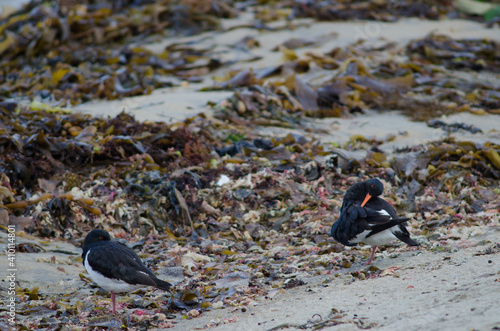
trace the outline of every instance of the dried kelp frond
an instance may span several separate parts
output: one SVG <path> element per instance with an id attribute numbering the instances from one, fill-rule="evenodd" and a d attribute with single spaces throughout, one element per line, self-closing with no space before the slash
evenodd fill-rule
<path id="1" fill-rule="evenodd" d="M 369 48 L 360 43 L 341 48 L 336 48 L 323 54 L 306 53 L 303 57 L 291 56 L 289 50 L 281 67 L 285 68 L 275 75 L 256 80 L 250 71 L 246 70 L 239 73 L 225 82 L 219 83 L 219 88 L 238 89 L 232 98 L 221 104 L 219 118 L 244 123 L 236 117 L 247 119 L 253 124 L 290 126 L 296 125 L 304 116 L 315 117 L 338 117 L 369 108 L 383 110 L 399 110 L 416 120 L 422 121 L 449 114 L 467 111 L 474 113 L 498 113 L 500 108 L 499 86 L 493 81 L 471 76 L 468 80 L 453 71 L 437 70 L 434 65 L 422 60 L 427 55 L 404 57 L 388 56 L 388 53 L 402 55 L 409 52 L 418 45 L 424 45 L 442 37 L 431 37 L 425 40 L 412 42 L 404 49 L 386 51 L 394 45 L 380 48 Z M 450 45 L 448 53 L 454 54 L 453 43 L 466 48 L 470 58 L 476 58 L 498 69 L 498 46 L 493 42 L 477 42 L 455 41 L 443 36 Z M 318 75 L 318 64 L 321 68 L 321 80 L 315 79 Z M 464 52 L 456 51 L 456 57 Z M 255 117 L 261 118 L 260 122 L 255 120 Z"/>
<path id="2" fill-rule="evenodd" d="M 307 1 L 307 4 L 300 2 L 293 6 L 295 16 L 300 17 L 313 17 L 319 20 L 331 21 L 344 20 L 351 20 L 358 19 L 384 21 L 392 22 L 397 20 L 401 17 L 423 17 L 429 19 L 438 19 L 455 11 L 454 5 L 452 1 L 421 1 L 417 2 L 411 1 L 372 1 L 356 0 L 337 2 L 339 1 L 326 2 L 318 0 Z"/>
<path id="3" fill-rule="evenodd" d="M 500 44 L 493 40 L 474 39 L 466 40 L 457 40 L 448 36 L 431 34 L 422 39 L 413 41 L 407 45 L 406 52 L 413 61 L 425 64 L 430 63 L 444 66 L 449 69 L 454 70 L 471 70 L 478 71 L 485 70 L 493 72 L 500 72 L 500 68 L 498 64 L 500 57 Z"/>
<path id="4" fill-rule="evenodd" d="M 155 88 L 170 86 L 178 83 L 175 78 L 165 79 L 165 75 L 173 75 L 188 80 L 196 80 L 195 75 L 188 72 L 202 68 L 207 73 L 219 66 L 221 62 L 209 55 L 209 51 L 186 47 L 182 50 L 168 49 L 159 55 L 139 46 L 131 47 L 122 44 L 126 41 L 140 40 L 154 34 L 194 34 L 219 28 L 219 17 L 232 17 L 237 15 L 231 5 L 221 1 L 166 1 L 146 2 L 127 6 L 122 2 L 104 1 L 98 5 L 85 3 L 81 4 L 72 1 L 54 2 L 33 2 L 0 21 L 0 64 L 4 74 L 0 76 L 0 95 L 7 97 L 27 96 L 51 99 L 74 105 L 96 98 L 113 99 L 150 93 Z"/>

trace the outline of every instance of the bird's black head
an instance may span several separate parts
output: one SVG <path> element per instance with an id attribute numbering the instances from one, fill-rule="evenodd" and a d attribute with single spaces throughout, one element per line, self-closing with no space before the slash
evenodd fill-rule
<path id="1" fill-rule="evenodd" d="M 112 240 L 108 232 L 104 230 L 100 229 L 95 229 L 88 233 L 85 239 L 83 249 L 88 246 L 96 242 L 103 241 L 108 241 Z"/>
<path id="2" fill-rule="evenodd" d="M 368 192 L 373 198 L 382 194 L 384 188 L 382 183 L 377 179 L 371 179 L 364 182 L 364 183 L 367 194 Z"/>
<path id="3" fill-rule="evenodd" d="M 345 200 L 352 201 L 363 201 L 366 197 L 368 193 L 370 197 L 375 197 L 381 195 L 383 191 L 383 184 L 377 179 L 371 179 L 366 181 L 357 183 L 351 186 L 347 191 L 344 197 Z"/>

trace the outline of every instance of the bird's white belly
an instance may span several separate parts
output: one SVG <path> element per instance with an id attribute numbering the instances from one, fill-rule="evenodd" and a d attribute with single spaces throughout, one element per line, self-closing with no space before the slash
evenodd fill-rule
<path id="1" fill-rule="evenodd" d="M 360 243 L 361 242 L 365 242 L 365 239 L 367 235 L 372 231 L 370 230 L 365 230 L 357 235 L 357 236 L 350 240 L 349 241 L 350 244 Z"/>
<path id="2" fill-rule="evenodd" d="M 395 226 L 393 227 L 363 239 L 362 242 L 371 246 L 376 246 L 383 245 L 389 243 L 398 239 L 393 233 L 393 231 L 397 231 L 399 227 Z"/>
<path id="3" fill-rule="evenodd" d="M 116 293 L 125 292 L 130 292 L 138 289 L 144 287 L 144 285 L 135 285 L 129 284 L 121 280 L 108 278 L 104 276 L 100 273 L 92 269 L 88 262 L 88 257 L 90 253 L 90 249 L 86 256 L 84 265 L 88 273 L 91 277 L 99 286 L 108 291 Z"/>

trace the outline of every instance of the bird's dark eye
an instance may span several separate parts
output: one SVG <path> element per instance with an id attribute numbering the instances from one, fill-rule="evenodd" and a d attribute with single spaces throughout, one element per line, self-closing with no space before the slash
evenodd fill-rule
<path id="1" fill-rule="evenodd" d="M 98 238 L 102 240 L 103 238 L 103 236 L 101 236 Z"/>
<path id="2" fill-rule="evenodd" d="M 371 188 L 374 188 L 374 185 L 372 183 Z"/>

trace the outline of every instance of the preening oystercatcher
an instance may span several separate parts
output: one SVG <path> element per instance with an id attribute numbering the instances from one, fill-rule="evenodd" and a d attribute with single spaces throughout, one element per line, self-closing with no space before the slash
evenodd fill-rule
<path id="1" fill-rule="evenodd" d="M 399 218 L 394 209 L 388 202 L 378 197 L 383 191 L 383 184 L 377 179 L 371 179 L 366 181 L 357 183 L 350 187 L 347 191 L 344 197 L 338 220 L 334 223 L 331 229 L 331 235 L 336 241 L 348 246 L 354 246 L 358 243 L 362 242 L 372 246 L 372 251 L 367 264 L 371 264 L 377 246 L 385 244 L 398 239 L 412 246 L 418 246 L 419 244 L 410 238 L 410 235 L 404 224 L 409 218 Z"/>
<path id="2" fill-rule="evenodd" d="M 116 241 L 112 241 L 108 231 L 97 229 L 88 233 L 84 242 L 82 257 L 84 266 L 91 277 L 99 286 L 111 293 L 114 315 L 116 312 L 115 293 L 134 291 L 145 286 L 152 286 L 166 291 L 170 289 L 171 284 L 156 277 L 150 269 L 145 266 L 137 254 L 130 248 Z"/>

